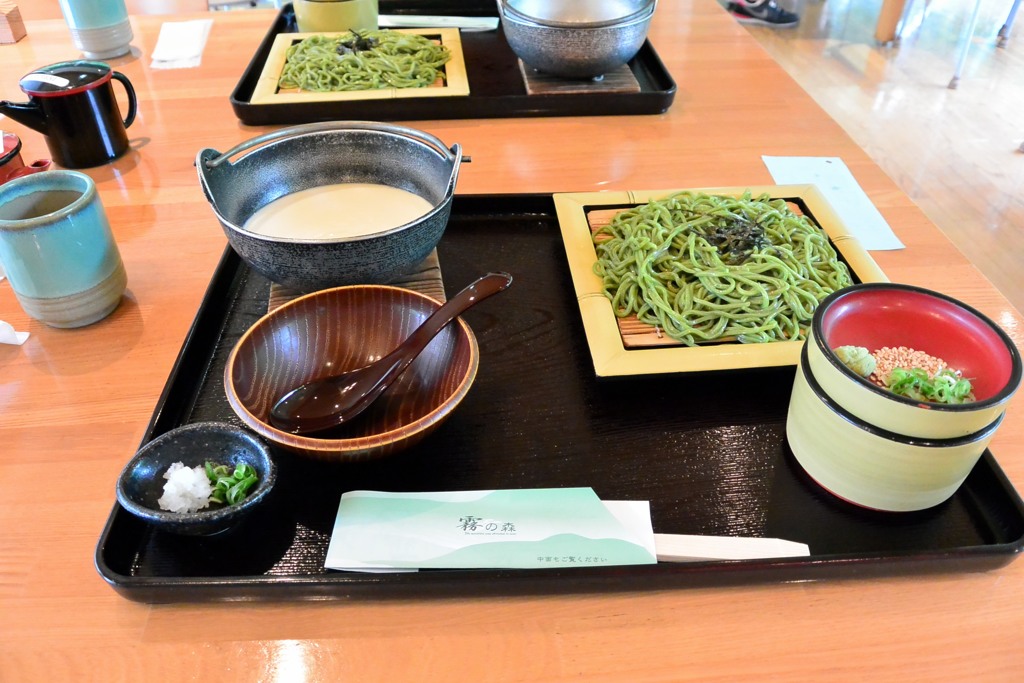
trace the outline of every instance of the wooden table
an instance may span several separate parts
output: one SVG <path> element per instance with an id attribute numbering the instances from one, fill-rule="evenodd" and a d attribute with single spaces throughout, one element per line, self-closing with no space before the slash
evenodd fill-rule
<path id="1" fill-rule="evenodd" d="M 130 156 L 87 172 L 97 181 L 128 270 L 130 291 L 120 309 L 100 324 L 74 331 L 52 330 L 25 317 L 6 283 L 0 285 L 0 318 L 33 335 L 23 347 L 0 347 L 0 680 L 312 680 L 564 681 L 745 680 L 757 675 L 783 680 L 1013 680 L 1024 661 L 1019 635 L 1024 632 L 1024 562 L 990 573 L 587 596 L 423 601 L 145 606 L 121 598 L 99 578 L 93 565 L 94 547 L 113 504 L 115 476 L 135 450 L 225 243 L 197 182 L 192 158 L 201 147 L 228 148 L 263 131 L 238 124 L 227 97 L 274 16 L 272 11 L 217 13 L 200 69 L 153 71 L 148 63 L 163 17 L 133 17 L 136 53 L 113 64 L 133 80 L 141 103 Z M 907 246 L 907 250 L 873 254 L 892 279 L 939 289 L 973 304 L 1001 323 L 1021 346 L 1024 321 L 855 144 L 724 11 L 707 0 L 661 3 L 650 35 L 680 87 L 669 113 L 645 117 L 438 121 L 414 123 L 473 156 L 459 178 L 459 193 L 540 192 L 771 184 L 760 155 L 840 156 Z M 18 101 L 17 79 L 33 67 L 76 57 L 63 21 L 28 22 L 28 38 L 0 49 L 0 96 Z M 991 448 L 1012 480 L 1024 481 L 1024 409 L 1017 401 Z M 48 155 L 40 135 L 3 120 L 24 139 L 26 160 Z"/>

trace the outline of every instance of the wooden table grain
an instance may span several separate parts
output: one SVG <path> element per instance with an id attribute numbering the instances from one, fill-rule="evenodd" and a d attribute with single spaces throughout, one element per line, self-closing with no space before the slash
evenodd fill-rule
<path id="1" fill-rule="evenodd" d="M 0 345 L 0 680 L 440 681 L 899 680 L 1015 680 L 1023 663 L 1024 562 L 987 573 L 598 595 L 409 601 L 146 606 L 123 599 L 102 581 L 93 565 L 94 548 L 114 501 L 115 477 L 137 446 L 226 242 L 199 187 L 192 159 L 203 146 L 224 150 L 265 130 L 239 124 L 227 98 L 273 19 L 273 11 L 217 12 L 200 68 L 156 71 L 149 64 L 163 17 L 133 17 L 134 54 L 111 63 L 132 80 L 139 94 L 139 117 L 129 131 L 134 151 L 114 164 L 86 171 L 97 181 L 128 271 L 129 294 L 111 318 L 72 332 L 48 328 L 24 316 L 7 283 L 0 284 L 0 319 L 32 334 L 24 347 Z M 949 243 L 901 191 L 729 16 L 708 0 L 660 2 L 650 37 L 680 87 L 670 112 L 656 116 L 410 122 L 473 156 L 459 177 L 459 194 L 730 186 L 772 182 L 760 155 L 841 156 L 908 249 L 873 254 L 891 279 L 942 290 L 989 313 L 1022 345 L 1022 318 Z M 17 80 L 34 67 L 77 57 L 63 21 L 28 21 L 28 38 L 0 49 L 0 98 L 21 100 Z M 1024 403 L 1012 408 L 991 448 L 1012 481 L 1024 482 Z M 0 125 L 23 136 L 26 160 L 48 156 L 41 135 L 5 119 Z"/>

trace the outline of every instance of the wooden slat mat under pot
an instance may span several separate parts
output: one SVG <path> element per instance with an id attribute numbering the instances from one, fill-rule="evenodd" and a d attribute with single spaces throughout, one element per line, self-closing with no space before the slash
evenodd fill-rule
<path id="1" fill-rule="evenodd" d="M 405 288 L 427 295 L 441 302 L 446 300 L 441 270 L 436 248 L 428 256 L 415 270 L 389 284 L 393 286 Z M 268 312 L 272 311 L 302 294 L 276 283 L 271 285 L 268 303 Z"/>

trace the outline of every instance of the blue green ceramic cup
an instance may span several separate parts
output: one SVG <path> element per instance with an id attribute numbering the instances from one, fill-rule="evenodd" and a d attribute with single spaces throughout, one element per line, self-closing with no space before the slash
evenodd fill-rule
<path id="1" fill-rule="evenodd" d="M 16 296 L 23 309 L 31 316 L 53 327 L 70 328 L 88 325 L 105 317 L 117 307 L 126 288 L 126 273 L 108 221 L 94 183 L 89 176 L 76 171 L 54 170 L 18 178 L 0 186 L 0 260 Z"/>

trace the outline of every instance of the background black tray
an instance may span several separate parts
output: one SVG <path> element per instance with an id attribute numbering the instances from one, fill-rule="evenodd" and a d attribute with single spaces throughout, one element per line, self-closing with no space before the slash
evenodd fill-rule
<path id="1" fill-rule="evenodd" d="M 446 288 L 450 294 L 488 270 L 508 270 L 516 277 L 509 291 L 472 309 L 465 316 L 480 341 L 481 363 L 478 378 L 464 402 L 437 432 L 411 451 L 376 463 L 336 466 L 278 453 L 279 481 L 272 501 L 230 535 L 212 541 L 157 533 L 115 504 L 96 550 L 97 570 L 122 596 L 152 602 L 236 599 L 369 598 L 657 589 L 758 582 L 984 570 L 1010 563 L 1024 546 L 1024 505 L 988 452 L 953 499 L 927 512 L 896 514 L 869 512 L 833 498 L 806 477 L 785 446 L 784 423 L 794 369 L 598 380 L 593 373 L 550 195 L 456 196 L 450 223 L 438 250 Z M 777 537 L 810 544 L 810 558 L 580 569 L 427 571 L 410 574 L 363 574 L 326 571 L 323 564 L 340 494 L 353 488 L 401 491 L 546 487 L 592 486 L 602 499 L 650 499 L 655 532 Z M 228 248 L 181 351 L 144 440 L 181 424 L 214 418 L 239 424 L 226 401 L 221 381 L 225 359 L 239 336 L 266 310 L 269 282 L 248 269 Z"/>
<path id="2" fill-rule="evenodd" d="M 244 123 L 251 125 L 295 124 L 320 121 L 353 119 L 391 121 L 530 117 L 657 114 L 668 110 L 675 96 L 676 85 L 648 40 L 629 64 L 641 87 L 640 93 L 541 94 L 527 95 L 516 57 L 509 47 L 500 28 L 487 32 L 461 32 L 461 38 L 471 93 L 465 97 L 418 98 L 285 104 L 251 104 L 251 97 L 277 34 L 297 31 L 291 3 L 282 8 L 230 97 L 236 116 Z M 496 3 L 471 0 L 462 3 L 440 0 L 425 0 L 416 3 L 415 9 L 408 9 L 407 2 L 381 0 L 379 7 L 382 14 L 461 16 L 497 16 Z"/>

